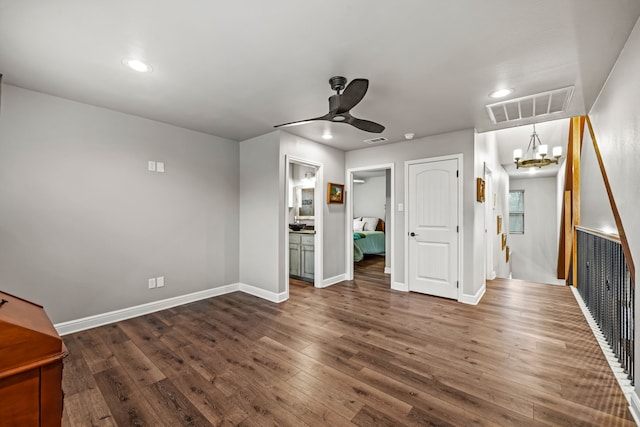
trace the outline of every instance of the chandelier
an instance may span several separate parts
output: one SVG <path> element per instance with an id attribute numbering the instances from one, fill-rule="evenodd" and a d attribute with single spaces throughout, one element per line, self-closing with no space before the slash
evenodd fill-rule
<path id="1" fill-rule="evenodd" d="M 534 124 L 528 147 L 524 157 L 522 149 L 515 149 L 513 153 L 513 158 L 517 168 L 524 167 L 536 167 L 540 168 L 552 164 L 557 164 L 562 154 L 562 147 L 560 146 L 553 147 L 552 152 L 552 157 L 554 158 L 547 157 L 548 151 L 548 147 L 546 144 L 542 144 L 535 129 L 535 124 Z"/>

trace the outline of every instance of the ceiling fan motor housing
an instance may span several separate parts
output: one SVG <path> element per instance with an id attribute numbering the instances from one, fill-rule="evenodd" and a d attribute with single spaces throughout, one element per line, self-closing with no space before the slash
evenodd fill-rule
<path id="1" fill-rule="evenodd" d="M 329 79 L 329 82 L 331 86 L 332 90 L 336 91 L 339 93 L 345 88 L 347 81 L 348 80 L 344 77 L 340 76 L 334 76 Z"/>

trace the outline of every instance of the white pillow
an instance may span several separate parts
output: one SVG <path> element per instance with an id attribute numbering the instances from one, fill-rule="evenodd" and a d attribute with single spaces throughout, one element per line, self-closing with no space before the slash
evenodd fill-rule
<path id="1" fill-rule="evenodd" d="M 353 225 L 353 231 L 364 231 L 365 222 L 363 221 L 358 220 L 354 220 Z"/>
<path id="2" fill-rule="evenodd" d="M 363 217 L 362 220 L 365 224 L 364 225 L 364 231 L 375 231 L 377 226 L 378 222 L 379 219 L 375 217 Z"/>

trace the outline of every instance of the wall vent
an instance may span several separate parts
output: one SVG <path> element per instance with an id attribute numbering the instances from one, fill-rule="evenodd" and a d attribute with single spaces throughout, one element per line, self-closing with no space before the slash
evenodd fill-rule
<path id="1" fill-rule="evenodd" d="M 375 144 L 383 142 L 388 141 L 388 139 L 384 137 L 375 137 L 377 138 L 373 138 L 365 140 L 363 141 L 367 144 Z"/>
<path id="2" fill-rule="evenodd" d="M 486 106 L 490 119 L 493 124 L 499 124 L 537 117 L 542 117 L 554 114 L 565 112 L 570 102 L 574 90 L 574 86 L 570 86 L 565 88 L 554 90 L 492 104 Z"/>

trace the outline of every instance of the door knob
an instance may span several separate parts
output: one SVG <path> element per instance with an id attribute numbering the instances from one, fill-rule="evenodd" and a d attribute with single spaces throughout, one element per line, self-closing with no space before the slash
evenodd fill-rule
<path id="1" fill-rule="evenodd" d="M 411 232 L 410 235 L 411 237 L 415 237 L 417 234 L 415 232 Z"/>

